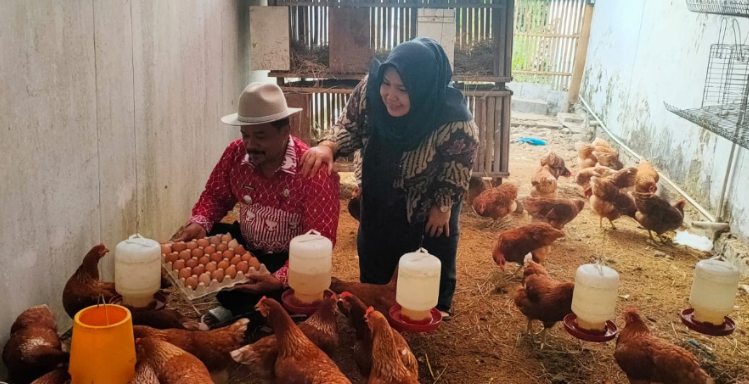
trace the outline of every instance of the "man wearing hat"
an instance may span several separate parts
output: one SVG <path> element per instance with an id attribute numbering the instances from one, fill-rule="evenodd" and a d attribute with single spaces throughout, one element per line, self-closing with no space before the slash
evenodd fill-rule
<path id="1" fill-rule="evenodd" d="M 288 107 L 282 90 L 276 84 L 250 83 L 239 97 L 238 112 L 221 118 L 224 124 L 240 127 L 242 138 L 229 144 L 210 176 L 205 188 L 193 210 L 189 223 L 177 239 L 185 241 L 214 234 L 229 232 L 264 264 L 272 274 L 253 277 L 254 283 L 242 285 L 242 290 L 256 294 L 278 292 L 287 286 L 288 254 L 290 239 L 314 229 L 335 243 L 339 212 L 339 176 L 323 169 L 310 179 L 301 175 L 301 157 L 310 147 L 290 134 L 289 117 L 302 109 Z M 239 221 L 232 225 L 220 224 L 220 220 L 238 203 L 240 208 Z"/>

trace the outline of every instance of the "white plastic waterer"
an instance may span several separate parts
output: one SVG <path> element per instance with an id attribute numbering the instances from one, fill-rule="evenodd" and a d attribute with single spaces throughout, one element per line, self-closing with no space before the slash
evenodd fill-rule
<path id="1" fill-rule="evenodd" d="M 740 277 L 739 271 L 731 264 L 718 260 L 709 259 L 697 262 L 689 302 L 694 309 L 694 319 L 699 322 L 712 324 L 718 326 L 723 324 L 725 317 L 733 311 L 737 289 Z"/>
<path id="2" fill-rule="evenodd" d="M 289 285 L 294 291 L 294 295 L 297 300 L 305 304 L 310 304 L 323 299 L 325 291 L 330 287 L 331 281 L 332 259 L 332 242 L 315 230 L 311 230 L 305 234 L 294 237 L 290 242 L 289 253 L 289 270 L 288 281 Z"/>
<path id="3" fill-rule="evenodd" d="M 619 274 L 611 268 L 598 264 L 584 264 L 577 269 L 571 309 L 577 317 L 577 324 L 579 328 L 586 331 L 601 332 L 605 331 L 607 321 L 615 318 L 615 308 L 618 295 L 619 280 Z"/>
<path id="4" fill-rule="evenodd" d="M 436 257 L 428 253 L 425 249 L 421 248 L 415 252 L 405 254 L 400 258 L 396 292 L 396 301 L 402 307 L 401 314 L 403 318 L 413 322 L 422 322 L 431 318 L 431 310 L 438 304 L 441 267 L 441 261 Z"/>
<path id="5" fill-rule="evenodd" d="M 157 241 L 145 238 L 139 234 L 135 234 L 117 244 L 115 251 L 115 289 L 122 297 L 122 304 L 135 308 L 145 308 L 155 301 L 154 294 L 160 289 L 161 279 L 161 247 Z"/>

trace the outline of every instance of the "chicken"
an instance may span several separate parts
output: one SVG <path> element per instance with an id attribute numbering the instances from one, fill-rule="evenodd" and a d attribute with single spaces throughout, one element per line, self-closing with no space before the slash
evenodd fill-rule
<path id="1" fill-rule="evenodd" d="M 71 377 L 66 368 L 59 368 L 46 374 L 31 382 L 31 384 L 69 384 L 71 381 Z"/>
<path id="2" fill-rule="evenodd" d="M 553 279 L 540 264 L 528 260 L 525 266 L 523 286 L 519 287 L 513 294 L 513 299 L 517 307 L 528 318 L 527 333 L 531 334 L 532 320 L 540 320 L 543 324 L 541 348 L 545 345 L 546 329 L 553 327 L 556 322 L 562 321 L 567 314 L 572 313 L 571 306 L 574 287 L 574 283 L 569 282 L 563 283 Z"/>
<path id="3" fill-rule="evenodd" d="M 10 337 L 3 350 L 2 357 L 3 364 L 7 367 L 9 382 L 17 384 L 27 384 L 47 373 L 53 371 L 61 364 L 66 364 L 69 360 L 69 353 L 61 351 L 61 343 L 57 331 L 57 325 L 54 315 L 46 304 L 32 307 L 22 312 L 11 326 Z"/>
<path id="4" fill-rule="evenodd" d="M 107 303 L 117 294 L 113 283 L 99 281 L 98 263 L 101 258 L 106 255 L 109 251 L 103 244 L 98 244 L 92 248 L 84 258 L 82 263 L 66 284 L 63 291 L 63 305 L 67 313 L 71 318 L 75 317 L 76 313 L 85 308 L 100 303 L 102 299 Z"/>
<path id="5" fill-rule="evenodd" d="M 500 234 L 492 253 L 494 261 L 504 270 L 506 262 L 523 263 L 524 257 L 527 253 L 532 253 L 533 260 L 543 264 L 547 255 L 550 251 L 550 244 L 559 238 L 564 237 L 564 232 L 556 229 L 547 223 L 532 223 L 525 226 L 508 230 Z"/>
<path id="6" fill-rule="evenodd" d="M 622 215 L 630 216 L 634 218 L 637 210 L 635 203 L 630 196 L 622 192 L 615 186 L 610 177 L 599 177 L 595 176 L 591 178 L 592 194 L 590 201 L 591 206 L 600 219 L 599 224 L 603 228 L 602 221 L 605 217 L 611 224 L 612 228 L 616 229 L 613 221 L 617 219 Z"/>
<path id="7" fill-rule="evenodd" d="M 359 187 L 355 187 L 352 191 L 351 196 L 348 203 L 348 210 L 351 216 L 358 221 L 360 221 L 361 213 L 360 198 L 361 194 L 361 190 Z"/>
<path id="8" fill-rule="evenodd" d="M 657 236 L 669 231 L 678 229 L 683 223 L 684 216 L 683 212 L 686 202 L 684 199 L 677 201 L 673 206 L 668 203 L 668 201 L 654 194 L 649 194 L 635 193 L 635 200 L 637 211 L 634 218 L 648 231 L 650 239 L 653 240 L 652 232 L 656 232 Z"/>
<path id="9" fill-rule="evenodd" d="M 593 154 L 595 148 L 594 146 L 584 142 L 579 142 L 575 144 L 578 155 L 578 166 L 582 169 L 593 167 L 599 162 Z"/>
<path id="10" fill-rule="evenodd" d="M 158 329 L 191 329 L 196 330 L 201 329 L 206 330 L 208 329 L 206 325 L 186 317 L 174 309 L 163 309 L 161 310 L 131 311 L 133 325 L 143 325 Z"/>
<path id="11" fill-rule="evenodd" d="M 557 180 L 551 172 L 550 167 L 547 165 L 542 167 L 532 176 L 531 180 L 532 186 L 530 194 L 533 197 L 556 198 Z"/>
<path id="12" fill-rule="evenodd" d="M 160 384 L 157 373 L 154 370 L 150 365 L 142 361 L 136 363 L 135 368 L 135 373 L 132 379 L 127 384 Z"/>
<path id="13" fill-rule="evenodd" d="M 245 335 L 249 320 L 243 317 L 229 326 L 208 331 L 195 330 L 173 329 L 160 330 L 145 326 L 132 326 L 135 338 L 142 338 L 149 337 L 166 341 L 198 358 L 208 369 L 217 381 L 221 381 L 220 378 L 227 375 L 225 371 L 231 362 L 231 352 L 241 347 L 245 342 Z"/>
<path id="14" fill-rule="evenodd" d="M 523 203 L 534 222 L 539 221 L 545 222 L 549 224 L 553 227 L 561 230 L 564 226 L 575 218 L 584 207 L 585 201 L 578 199 L 553 199 L 531 198 L 525 198 Z"/>
<path id="15" fill-rule="evenodd" d="M 368 379 L 367 384 L 418 384 L 418 373 L 406 367 L 401 360 L 401 354 L 394 348 L 395 342 L 394 331 L 383 314 L 369 306 L 365 313 L 366 322 L 372 334 L 372 368 Z"/>
<path id="16" fill-rule="evenodd" d="M 339 338 L 337 316 L 337 296 L 333 295 L 324 300 L 314 314 L 298 325 L 299 329 L 317 346 L 329 355 L 337 350 Z M 247 365 L 259 377 L 271 383 L 275 380 L 275 364 L 278 353 L 278 343 L 275 335 L 269 335 L 252 344 L 244 346 L 231 352 L 231 356 L 234 361 Z"/>
<path id="17" fill-rule="evenodd" d="M 602 146 L 595 146 L 592 154 L 597 160 L 600 165 L 606 166 L 616 170 L 622 169 L 623 165 L 619 159 L 619 154 L 615 150 L 610 147 Z"/>
<path id="18" fill-rule="evenodd" d="M 387 313 L 392 306 L 396 304 L 396 292 L 398 267 L 396 266 L 390 281 L 384 285 L 355 282 L 344 282 L 332 276 L 330 289 L 337 294 L 341 294 L 346 291 L 352 294 L 361 300 L 368 306 L 372 306 L 377 310 L 383 313 Z"/>
<path id="19" fill-rule="evenodd" d="M 157 377 L 160 384 L 214 384 L 206 366 L 196 357 L 174 345 L 166 341 L 151 337 L 146 337 L 141 339 L 136 340 L 136 354 L 141 372 L 146 371 L 147 373 L 149 367 Z M 141 366 L 139 364 L 144 364 L 148 367 Z"/>
<path id="20" fill-rule="evenodd" d="M 496 221 L 505 217 L 509 214 L 516 211 L 518 207 L 517 200 L 518 189 L 517 185 L 507 182 L 496 187 L 484 191 L 475 198 L 472 205 L 475 211 L 479 216 L 492 218 Z"/>
<path id="21" fill-rule="evenodd" d="M 659 174 L 648 161 L 643 159 L 639 163 L 637 170 L 637 176 L 635 182 L 635 191 L 638 193 L 655 193 L 657 190 L 657 184 L 659 180 Z"/>
<path id="22" fill-rule="evenodd" d="M 595 147 L 605 147 L 612 148 L 610 144 L 606 141 L 600 138 L 596 138 L 591 144 L 592 145 Z"/>
<path id="23" fill-rule="evenodd" d="M 557 179 L 561 176 L 566 177 L 571 177 L 571 172 L 566 168 L 564 159 L 552 151 L 541 158 L 540 163 L 541 167 L 548 165 L 551 174 Z"/>
<path id="24" fill-rule="evenodd" d="M 576 183 L 584 188 L 590 187 L 590 180 L 592 176 L 596 176 L 603 177 L 611 175 L 615 172 L 613 169 L 598 165 L 597 166 L 586 168 L 579 171 L 576 175 Z"/>
<path id="25" fill-rule="evenodd" d="M 365 320 L 365 315 L 367 310 L 367 306 L 355 296 L 348 292 L 343 292 L 340 297 L 338 305 L 341 312 L 346 315 L 352 328 L 356 331 L 356 340 L 353 350 L 354 359 L 362 375 L 366 377 L 370 375 L 372 364 L 372 334 Z M 401 334 L 393 330 L 394 343 L 393 347 L 405 367 L 416 376 L 418 376 L 418 363 L 413 353 L 405 340 Z"/>
<path id="26" fill-rule="evenodd" d="M 466 194 L 466 201 L 469 205 L 473 206 L 474 199 L 485 191 L 492 188 L 491 184 L 488 180 L 484 180 L 481 176 L 472 175 L 469 181 L 469 185 L 468 190 Z"/>
<path id="27" fill-rule="evenodd" d="M 615 172 L 608 177 L 617 188 L 622 189 L 629 188 L 634 186 L 637 175 L 638 169 L 633 167 L 629 167 L 627 168 L 623 168 Z"/>
<path id="28" fill-rule="evenodd" d="M 701 367 L 697 358 L 683 348 L 664 341 L 652 334 L 636 309 L 629 309 L 624 312 L 625 326 L 620 332 L 616 342 L 614 357 L 619 366 L 627 376 L 630 383 L 635 384 L 659 383 L 668 384 L 710 384 L 715 383 Z"/>
<path id="29" fill-rule="evenodd" d="M 257 303 L 256 308 L 262 315 L 266 317 L 276 336 L 278 345 L 278 354 L 275 365 L 276 382 L 294 384 L 315 384 L 319 383 L 334 384 L 352 384 L 341 372 L 333 361 L 302 332 L 282 306 L 275 300 L 264 297 Z"/>
<path id="30" fill-rule="evenodd" d="M 610 167 L 616 170 L 622 169 L 623 165 L 619 160 L 619 155 L 607 142 L 601 139 L 597 138 L 590 144 L 583 142 L 579 142 L 574 145 L 578 153 L 578 164 L 581 169 L 593 167 L 597 164 L 604 166 Z"/>

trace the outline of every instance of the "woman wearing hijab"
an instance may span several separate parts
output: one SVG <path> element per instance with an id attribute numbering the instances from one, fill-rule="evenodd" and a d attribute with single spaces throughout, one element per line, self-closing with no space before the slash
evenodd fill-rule
<path id="1" fill-rule="evenodd" d="M 361 216 L 357 240 L 361 283 L 386 284 L 391 278 L 401 256 L 422 247 L 440 259 L 442 264 L 439 301 L 437 306 L 446 321 L 450 316 L 456 281 L 456 257 L 459 235 L 459 217 L 462 197 L 467 190 L 477 144 L 478 131 L 462 93 L 451 86 L 452 70 L 443 48 L 433 39 L 417 38 L 394 48 L 385 62 L 373 61 L 369 75 L 354 89 L 344 112 L 327 137 L 303 156 L 302 174 L 314 174 L 323 163 L 331 170 L 334 156 L 346 156 L 361 148 L 362 159 L 361 186 Z"/>

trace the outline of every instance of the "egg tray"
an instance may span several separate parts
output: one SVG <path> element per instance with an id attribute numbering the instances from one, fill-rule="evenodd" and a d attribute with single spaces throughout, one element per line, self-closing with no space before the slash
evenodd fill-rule
<path id="1" fill-rule="evenodd" d="M 179 288 L 185 297 L 190 300 L 194 300 L 228 287 L 247 282 L 249 278 L 242 272 L 238 270 L 235 279 L 225 274 L 223 281 L 219 282 L 214 278 L 208 285 L 202 282 L 199 283 L 197 288 L 193 289 L 185 284 L 185 278 L 180 278 L 172 267 L 172 262 L 165 262 L 162 254 L 162 266 L 166 271 L 174 285 Z M 262 262 L 258 271 L 253 267 L 249 267 L 248 275 L 253 274 L 271 274 Z"/>

